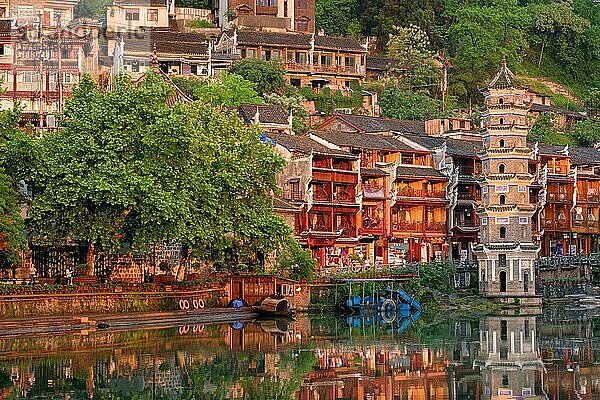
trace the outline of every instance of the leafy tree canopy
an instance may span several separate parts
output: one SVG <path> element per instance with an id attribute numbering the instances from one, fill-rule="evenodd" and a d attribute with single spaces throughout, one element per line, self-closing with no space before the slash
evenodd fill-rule
<path id="1" fill-rule="evenodd" d="M 410 120 L 421 120 L 439 117 L 445 114 L 442 110 L 442 105 L 441 101 L 435 100 L 424 94 L 409 91 L 401 90 L 391 86 L 387 86 L 381 95 L 379 103 L 385 117 Z"/>
<path id="2" fill-rule="evenodd" d="M 264 100 L 261 98 L 256 90 L 256 84 L 243 78 L 242 76 L 229 73 L 224 73 L 219 76 L 208 80 L 202 80 L 198 78 L 187 78 L 183 77 L 177 78 L 173 78 L 174 83 L 179 87 L 192 99 L 211 104 L 215 106 L 234 107 L 247 103 L 252 104 L 263 104 Z"/>
<path id="3" fill-rule="evenodd" d="M 285 73 L 280 62 L 274 61 L 269 62 L 254 58 L 246 58 L 235 63 L 231 66 L 229 72 L 241 76 L 245 79 L 255 84 L 255 88 L 259 95 L 263 95 L 278 92 L 282 92 L 286 84 L 284 77 Z"/>
<path id="4" fill-rule="evenodd" d="M 290 234 L 290 230 L 281 219 L 273 214 L 269 193 L 276 189 L 275 173 L 281 170 L 285 161 L 259 141 L 259 133 L 252 127 L 246 127 L 237 117 L 201 103 L 166 105 L 173 91 L 159 76 L 148 74 L 139 87 L 123 76 L 117 80 L 112 91 L 101 91 L 90 78 L 85 76 L 66 105 L 61 131 L 43 136 L 40 143 L 41 158 L 27 183 L 32 192 L 32 200 L 28 223 L 29 232 L 36 232 L 36 239 L 53 244 L 69 237 L 107 250 L 113 250 L 127 244 L 134 250 L 144 250 L 148 244 L 179 240 L 200 256 L 215 260 L 224 259 L 224 255 L 234 253 L 237 260 L 256 251 L 268 251 Z"/>

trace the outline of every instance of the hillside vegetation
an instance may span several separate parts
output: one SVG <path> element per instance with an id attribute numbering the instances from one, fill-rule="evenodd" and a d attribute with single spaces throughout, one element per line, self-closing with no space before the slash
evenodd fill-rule
<path id="1" fill-rule="evenodd" d="M 455 97 L 459 104 L 480 103 L 481 99 L 478 88 L 496 71 L 503 55 L 507 57 L 509 65 L 517 74 L 533 77 L 545 77 L 566 86 L 570 91 L 586 101 L 593 102 L 596 87 L 600 85 L 600 5 L 591 0 L 552 1 L 546 0 L 316 0 L 317 28 L 333 35 L 348 35 L 377 38 L 377 48 L 384 54 L 389 54 L 389 44 L 402 28 L 418 29 L 426 33 L 430 51 L 439 53 L 447 57 L 452 65 L 449 75 L 449 94 Z M 415 76 L 420 76 L 419 71 L 409 70 Z"/>

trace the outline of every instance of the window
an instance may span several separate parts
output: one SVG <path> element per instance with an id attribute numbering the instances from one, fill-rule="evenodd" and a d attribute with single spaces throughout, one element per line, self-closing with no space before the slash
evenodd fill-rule
<path id="1" fill-rule="evenodd" d="M 506 341 L 507 339 L 507 321 L 505 320 L 501 320 L 501 340 Z"/>
<path id="2" fill-rule="evenodd" d="M 6 54 L 5 50 L 5 46 L 4 44 L 0 44 L 0 56 L 2 56 Z"/>
<path id="3" fill-rule="evenodd" d="M 296 4 L 296 8 L 304 10 L 308 9 L 308 0 L 297 0 Z"/>
<path id="4" fill-rule="evenodd" d="M 158 22 L 159 18 L 159 14 L 158 9 L 148 9 L 147 12 L 147 21 L 156 22 Z"/>
<path id="5" fill-rule="evenodd" d="M 499 198 L 499 204 L 502 205 L 506 204 L 506 196 L 504 195 L 500 195 Z"/>
<path id="6" fill-rule="evenodd" d="M 499 98 L 499 102 L 498 100 L 499 104 L 503 104 L 504 103 L 504 99 L 503 98 Z"/>
<path id="7" fill-rule="evenodd" d="M 65 72 L 63 76 L 63 83 L 67 84 L 71 84 L 72 82 L 72 74 L 69 72 Z M 138 68 L 139 70 L 139 65 Z"/>
<path id="8" fill-rule="evenodd" d="M 139 21 L 140 19 L 140 10 L 138 9 L 129 9 L 131 10 L 126 10 L 125 19 L 128 21 Z"/>
<path id="9" fill-rule="evenodd" d="M 502 378 L 502 385 L 504 386 L 508 386 L 509 384 L 509 379 L 508 375 L 503 375 Z"/>
<path id="10" fill-rule="evenodd" d="M 247 58 L 255 58 L 255 50 L 253 49 L 247 49 Z"/>
<path id="11" fill-rule="evenodd" d="M 305 65 L 307 62 L 307 53 L 305 52 L 297 52 L 295 55 L 295 61 L 298 65 L 299 64 Z"/>
<path id="12" fill-rule="evenodd" d="M 332 56 L 330 55 L 324 54 L 326 55 L 321 55 L 320 60 L 321 65 L 329 66 L 332 65 Z"/>
<path id="13" fill-rule="evenodd" d="M 524 225 L 528 225 L 529 223 L 529 218 L 527 217 L 519 217 L 519 224 Z"/>
<path id="14" fill-rule="evenodd" d="M 345 66 L 348 67 L 355 67 L 356 63 L 356 59 L 353 57 L 345 57 Z"/>
<path id="15" fill-rule="evenodd" d="M 257 0 L 257 6 L 274 7 L 278 6 L 277 5 L 277 0 Z"/>
<path id="16" fill-rule="evenodd" d="M 273 50 L 271 54 L 271 58 L 274 59 L 279 59 L 280 57 L 280 51 L 276 50 Z"/>
<path id="17" fill-rule="evenodd" d="M 504 124 L 504 120 L 501 116 L 501 118 L 499 118 L 499 124 L 502 125 Z"/>
<path id="18" fill-rule="evenodd" d="M 495 220 L 495 224 L 498 225 L 509 225 L 510 223 L 510 218 L 508 217 L 496 217 Z"/>
<path id="19" fill-rule="evenodd" d="M 506 254 L 499 254 L 498 257 L 499 267 L 502 268 L 507 266 L 507 258 Z M 503 270 L 502 272 L 504 272 Z"/>
<path id="20" fill-rule="evenodd" d="M 503 164 L 499 164 L 498 167 L 498 171 L 500 174 L 504 174 L 505 172 L 505 165 Z"/>
<path id="21" fill-rule="evenodd" d="M 300 88 L 301 86 L 301 80 L 297 78 L 292 78 L 294 79 L 290 79 L 290 85 L 294 86 L 295 87 Z"/>
<path id="22" fill-rule="evenodd" d="M 39 78 L 38 73 L 34 72 L 24 72 L 23 75 L 23 82 L 26 83 L 35 83 L 39 82 Z"/>
<path id="23" fill-rule="evenodd" d="M 297 26 L 297 31 L 302 32 L 307 32 L 308 30 L 308 21 L 303 20 L 299 20 L 296 22 Z"/>
<path id="24" fill-rule="evenodd" d="M 500 139 L 499 143 L 499 147 L 501 147 L 501 148 L 505 147 L 505 143 L 504 139 Z"/>
<path id="25" fill-rule="evenodd" d="M 482 217 L 481 220 L 481 225 L 483 226 L 488 225 L 488 221 L 487 217 Z"/>
<path id="26" fill-rule="evenodd" d="M 499 231 L 500 238 L 502 239 L 506 238 L 506 227 L 501 227 Z"/>
<path id="27" fill-rule="evenodd" d="M 264 61 L 269 61 L 271 58 L 271 51 L 269 50 L 262 50 L 261 53 L 261 59 Z"/>
<path id="28" fill-rule="evenodd" d="M 461 120 L 460 123 L 460 127 L 461 129 L 465 129 L 466 127 L 466 122 L 463 120 Z"/>

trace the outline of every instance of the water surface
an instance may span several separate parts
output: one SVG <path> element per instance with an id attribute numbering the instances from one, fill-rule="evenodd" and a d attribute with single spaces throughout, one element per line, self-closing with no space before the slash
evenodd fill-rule
<path id="1" fill-rule="evenodd" d="M 261 321 L 215 325 L 182 326 L 169 329 L 115 332 L 107 331 L 0 340 L 0 399 L 304 399 L 308 400 L 363 399 L 371 400 L 426 399 L 600 399 L 600 320 L 582 312 L 548 311 L 539 316 L 491 316 L 480 318 L 449 318 L 438 323 L 419 321 L 403 330 L 372 318 L 301 317 L 296 321 Z"/>

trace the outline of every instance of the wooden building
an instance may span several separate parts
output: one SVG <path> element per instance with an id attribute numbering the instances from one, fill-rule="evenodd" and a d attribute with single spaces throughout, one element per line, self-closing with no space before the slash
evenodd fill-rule
<path id="1" fill-rule="evenodd" d="M 278 174 L 277 181 L 283 192 L 283 199 L 287 202 L 300 206 L 301 211 L 295 224 L 296 234 L 302 244 L 309 248 L 321 267 L 341 267 L 350 265 L 350 258 L 358 243 L 358 217 L 361 205 L 358 198 L 359 178 L 359 157 L 345 151 L 328 147 L 308 137 L 283 134 L 267 133 L 267 137 L 273 142 L 275 151 L 286 159 L 288 163 L 283 173 Z"/>
<path id="2" fill-rule="evenodd" d="M 224 31 L 215 49 L 215 53 L 239 55 L 242 59 L 249 58 L 259 58 L 267 61 L 272 60 L 281 60 L 284 64 L 287 79 L 291 85 L 298 87 L 310 86 L 317 90 L 326 87 L 336 90 L 348 91 L 353 84 L 362 83 L 366 75 L 366 60 L 367 50 L 362 44 L 351 38 L 314 35 L 298 33 L 287 33 L 244 30 Z"/>
<path id="3" fill-rule="evenodd" d="M 213 0 L 212 4 L 216 21 L 221 28 L 228 29 L 232 26 L 262 30 L 286 32 L 293 31 L 307 33 L 315 33 L 315 0 Z"/>

